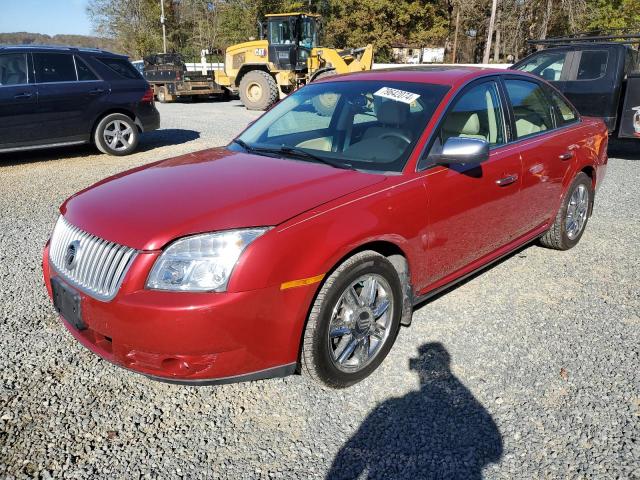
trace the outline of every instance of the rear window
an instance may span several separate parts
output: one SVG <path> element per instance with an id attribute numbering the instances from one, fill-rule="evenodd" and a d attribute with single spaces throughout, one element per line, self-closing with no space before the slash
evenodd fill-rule
<path id="1" fill-rule="evenodd" d="M 141 79 L 142 77 L 138 71 L 128 60 L 115 58 L 101 58 L 99 57 L 96 59 L 105 65 L 122 77 L 130 79 Z"/>
<path id="2" fill-rule="evenodd" d="M 606 72 L 608 59 L 608 52 L 605 50 L 587 50 L 581 52 L 580 60 L 576 78 L 578 80 L 592 80 L 600 78 L 604 76 Z"/>
<path id="3" fill-rule="evenodd" d="M 76 70 L 72 54 L 58 53 L 34 53 L 33 56 L 35 71 L 36 83 L 49 83 L 77 81 Z"/>
<path id="4" fill-rule="evenodd" d="M 557 114 L 557 122 L 559 126 L 565 125 L 573 122 L 577 120 L 577 117 L 572 107 L 557 93 L 551 89 L 547 89 L 551 96 L 552 102 L 555 105 Z"/>

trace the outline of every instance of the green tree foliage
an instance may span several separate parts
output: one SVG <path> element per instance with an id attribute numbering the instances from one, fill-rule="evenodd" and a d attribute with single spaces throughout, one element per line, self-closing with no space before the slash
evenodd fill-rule
<path id="1" fill-rule="evenodd" d="M 458 19 L 457 60 L 465 62 L 480 61 L 487 39 L 491 0 L 200 0 L 89 0 L 87 10 L 99 39 L 65 36 L 29 38 L 35 34 L 4 34 L 4 43 L 65 43 L 74 45 L 97 46 L 127 53 L 134 59 L 162 50 L 162 32 L 160 20 L 160 1 L 164 2 L 168 50 L 183 53 L 190 61 L 199 59 L 201 49 L 224 51 L 226 46 L 258 37 L 258 22 L 264 19 L 264 14 L 300 11 L 320 13 L 323 17 L 322 44 L 338 48 L 363 46 L 370 43 L 374 44 L 376 60 L 380 62 L 390 61 L 393 46 L 400 44 L 415 48 L 432 46 L 445 47 L 450 54 L 454 40 L 455 25 Z M 640 0 L 498 0 L 494 35 L 492 39 L 492 61 L 504 61 L 509 56 L 520 57 L 529 50 L 526 40 L 586 31 L 606 32 L 616 29 L 640 29 Z M 7 39 L 7 35 L 22 36 L 20 42 Z"/>
<path id="2" fill-rule="evenodd" d="M 389 61 L 391 57 L 391 49 L 394 44 L 409 44 L 419 47 L 442 44 L 449 32 L 449 14 L 446 2 L 435 0 L 396 1 L 378 0 L 332 0 L 330 4 L 330 13 L 325 30 L 325 39 L 330 46 L 342 47 L 347 46 L 363 46 L 370 43 L 374 45 L 377 61 Z"/>

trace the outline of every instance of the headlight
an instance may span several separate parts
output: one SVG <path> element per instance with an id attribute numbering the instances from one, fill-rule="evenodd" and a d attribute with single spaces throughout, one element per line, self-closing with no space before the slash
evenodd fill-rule
<path id="1" fill-rule="evenodd" d="M 214 233 L 196 235 L 180 239 L 172 243 L 160 256 L 156 261 L 147 280 L 147 288 L 154 289 L 181 291 L 213 291 L 220 292 L 226 290 L 227 284 L 234 267 L 245 248 L 257 238 L 266 232 L 269 228 L 252 228 Z"/>

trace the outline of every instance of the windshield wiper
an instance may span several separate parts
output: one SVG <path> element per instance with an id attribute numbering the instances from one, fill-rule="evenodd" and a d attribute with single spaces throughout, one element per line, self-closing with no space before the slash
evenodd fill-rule
<path id="1" fill-rule="evenodd" d="M 333 161 L 319 156 L 298 147 L 288 146 L 284 145 L 276 148 L 260 147 L 256 147 L 252 146 L 240 139 L 237 138 L 231 141 L 239 145 L 248 152 L 252 153 L 275 154 L 282 154 L 295 156 L 305 158 L 337 168 L 341 169 L 356 170 L 352 165 Z"/>
<path id="2" fill-rule="evenodd" d="M 271 151 L 307 158 L 331 166 L 335 168 L 352 170 L 356 170 L 352 165 L 344 163 L 336 162 L 320 156 L 314 154 L 304 149 L 297 147 L 283 145 L 283 146 L 277 149 L 271 150 Z"/>
<path id="3" fill-rule="evenodd" d="M 252 152 L 255 151 L 254 147 L 251 146 L 244 141 L 238 138 L 234 139 L 233 139 L 231 143 L 235 143 L 240 146 L 248 152 Z"/>

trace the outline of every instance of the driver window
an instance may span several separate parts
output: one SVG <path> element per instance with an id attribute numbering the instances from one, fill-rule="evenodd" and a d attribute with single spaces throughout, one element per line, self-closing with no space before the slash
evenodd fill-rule
<path id="1" fill-rule="evenodd" d="M 446 140 L 452 137 L 474 138 L 486 141 L 493 147 L 505 144 L 505 129 L 503 112 L 497 85 L 495 81 L 489 81 L 471 88 L 460 95 L 455 101 L 452 108 L 448 111 L 442 123 L 438 134 L 426 159 L 421 162 L 420 168 L 432 163 L 434 158 L 438 157 Z"/>

